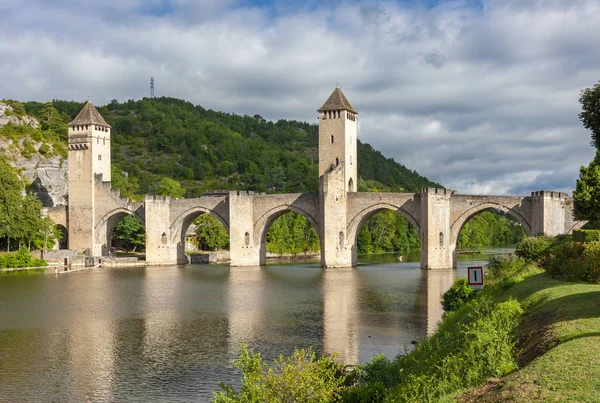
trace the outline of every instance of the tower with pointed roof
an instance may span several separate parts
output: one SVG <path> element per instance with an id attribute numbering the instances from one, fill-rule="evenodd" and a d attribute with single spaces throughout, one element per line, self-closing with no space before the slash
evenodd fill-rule
<path id="1" fill-rule="evenodd" d="M 355 192 L 358 184 L 357 163 L 357 113 L 339 87 L 336 87 L 322 107 L 318 109 L 319 115 L 319 175 L 322 176 L 336 166 L 343 165 L 345 189 L 350 192 Z"/>
<path id="2" fill-rule="evenodd" d="M 94 214 L 95 206 L 96 181 L 111 182 L 111 141 L 110 132 L 111 128 L 96 109 L 90 100 L 88 101 L 76 117 L 68 126 L 68 175 L 69 179 L 68 200 L 69 208 L 68 212 L 69 248 L 81 251 L 89 248 L 94 242 L 95 218 Z"/>

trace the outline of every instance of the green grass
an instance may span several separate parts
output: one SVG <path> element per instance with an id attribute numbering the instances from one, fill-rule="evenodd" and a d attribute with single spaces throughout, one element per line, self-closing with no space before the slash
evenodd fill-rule
<path id="1" fill-rule="evenodd" d="M 525 311 L 525 315 L 517 333 L 521 369 L 502 379 L 490 381 L 489 384 L 456 397 L 454 401 L 465 402 L 502 402 L 506 401 L 537 402 L 555 401 L 568 402 L 600 402 L 600 285 L 595 284 L 567 282 L 551 278 L 543 272 L 529 277 L 504 291 L 498 296 L 502 299 L 511 297 L 518 299 Z"/>

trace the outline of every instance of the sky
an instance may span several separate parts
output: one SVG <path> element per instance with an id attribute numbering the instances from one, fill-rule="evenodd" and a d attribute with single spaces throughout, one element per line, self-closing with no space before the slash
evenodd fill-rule
<path id="1" fill-rule="evenodd" d="M 240 114 L 258 114 L 270 120 L 293 119 L 317 123 L 317 110 L 338 84 L 359 114 L 359 138 L 409 168 L 459 193 L 528 195 L 533 190 L 556 190 L 572 193 L 581 165 L 587 165 L 594 156 L 590 134 L 578 120 L 580 91 L 600 81 L 600 0 L 399 0 L 395 1 L 189 0 L 0 0 L 0 98 L 45 101 L 56 99 L 85 101 L 89 94 L 96 105 L 148 96 L 150 77 L 155 77 L 155 95 L 181 98 L 210 109 Z"/>

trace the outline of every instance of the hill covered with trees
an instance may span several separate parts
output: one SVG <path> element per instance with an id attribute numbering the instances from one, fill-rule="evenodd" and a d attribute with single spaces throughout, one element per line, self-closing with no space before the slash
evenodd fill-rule
<path id="1" fill-rule="evenodd" d="M 318 125 L 290 120 L 268 121 L 258 115 L 244 116 L 208 110 L 179 99 L 163 97 L 123 102 L 114 101 L 97 109 L 112 127 L 112 162 L 116 169 L 115 187 L 121 187 L 124 194 L 131 196 L 155 192 L 162 177 L 169 177 L 179 181 L 186 190 L 186 197 L 195 197 L 214 189 L 248 190 L 273 193 L 318 191 Z M 424 187 L 441 187 L 435 183 L 376 151 L 369 144 L 358 142 L 359 191 L 380 191 L 415 192 Z M 84 103 L 53 101 L 52 106 L 65 122 L 75 117 Z M 27 113 L 39 119 L 49 113 L 47 104 L 27 101 L 24 106 Z M 125 172 L 129 179 L 123 179 L 120 172 Z"/>

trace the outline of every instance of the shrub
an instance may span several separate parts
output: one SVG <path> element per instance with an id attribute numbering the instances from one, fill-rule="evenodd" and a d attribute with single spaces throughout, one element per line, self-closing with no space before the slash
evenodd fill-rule
<path id="1" fill-rule="evenodd" d="M 337 400 L 345 378 L 342 364 L 336 363 L 333 357 L 321 357 L 317 359 L 316 354 L 310 349 L 297 350 L 289 357 L 285 358 L 281 356 L 269 367 L 262 359 L 260 353 L 254 353 L 243 344 L 240 349 L 240 360 L 233 360 L 233 367 L 242 371 L 243 376 L 241 389 L 238 393 L 233 386 L 219 383 L 219 386 L 224 392 L 213 392 L 213 402 L 222 403 L 244 402 L 249 403 L 289 402 L 328 402 Z"/>
<path id="2" fill-rule="evenodd" d="M 524 258 L 511 254 L 509 255 L 492 256 L 488 259 L 487 268 L 487 280 L 493 284 L 498 284 L 518 276 L 527 270 L 531 263 Z"/>
<path id="3" fill-rule="evenodd" d="M 596 283 L 600 282 L 600 241 L 591 241 L 586 243 L 574 242 L 568 242 L 561 246 L 552 249 L 542 261 L 542 266 L 550 275 L 564 278 L 571 281 L 582 281 Z"/>
<path id="4" fill-rule="evenodd" d="M 449 289 L 443 294 L 442 301 L 442 305 L 443 309 L 447 312 L 454 311 L 459 309 L 469 301 L 476 295 L 475 291 L 469 287 L 466 279 L 461 278 L 456 280 L 450 289 Z"/>
<path id="5" fill-rule="evenodd" d="M 600 241 L 600 230 L 599 230 L 578 229 L 573 231 L 573 240 L 576 242 L 581 242 Z"/>
<path id="6" fill-rule="evenodd" d="M 516 247 L 515 252 L 518 256 L 531 261 L 538 259 L 548 249 L 552 243 L 552 238 L 547 237 L 542 235 L 542 236 L 526 238 L 519 242 Z"/>
<path id="7" fill-rule="evenodd" d="M 35 258 L 28 250 L 24 245 L 16 252 L 12 253 L 8 253 L 0 255 L 0 269 L 9 268 L 39 267 L 48 265 L 45 260 L 39 258 Z"/>

